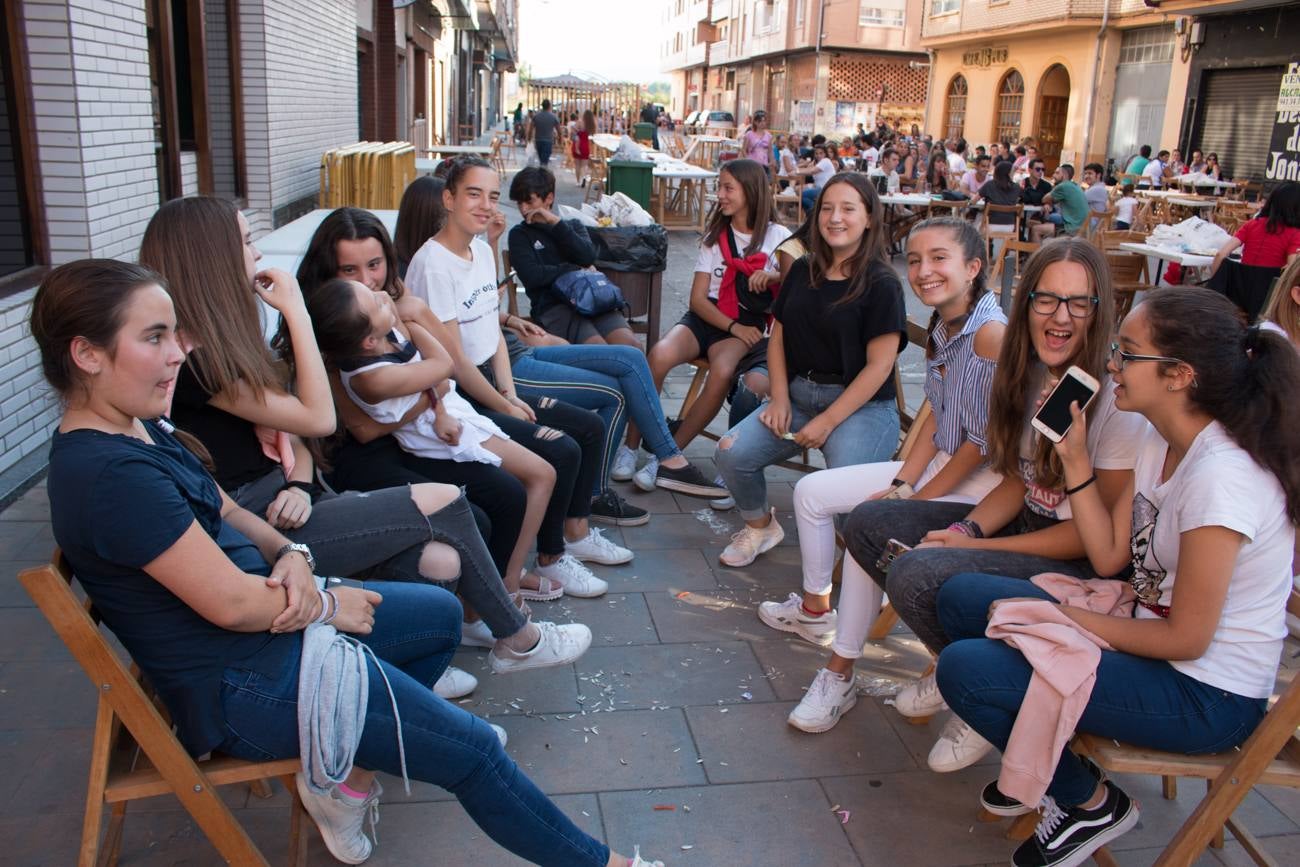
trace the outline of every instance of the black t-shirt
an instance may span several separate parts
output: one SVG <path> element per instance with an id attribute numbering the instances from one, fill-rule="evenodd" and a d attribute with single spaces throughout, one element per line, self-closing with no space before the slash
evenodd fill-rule
<path id="1" fill-rule="evenodd" d="M 978 190 L 980 197 L 992 204 L 1002 206 L 1010 206 L 1020 204 L 1022 200 L 1022 189 L 1013 183 L 1006 189 L 1001 188 L 995 180 L 989 180 Z M 991 213 L 986 216 L 991 225 L 1012 225 L 1015 219 L 1014 215 L 1003 213 Z"/>
<path id="2" fill-rule="evenodd" d="M 283 634 L 234 632 L 210 623 L 142 569 L 171 547 L 196 521 L 239 569 L 264 576 L 271 570 L 255 546 L 220 517 L 221 501 L 216 484 L 195 457 L 156 423 L 145 423 L 153 445 L 128 436 L 81 430 L 55 434 L 51 445 L 48 484 L 54 537 L 107 625 L 141 667 L 171 713 L 184 747 L 196 757 L 210 751 L 226 738 L 220 692 L 222 671 L 230 665 L 275 676 L 289 659 L 300 653 L 300 633 Z"/>
<path id="3" fill-rule="evenodd" d="M 807 257 L 794 263 L 773 306 L 773 316 L 781 323 L 787 370 L 790 377 L 810 372 L 842 375 L 845 386 L 866 366 L 866 345 L 874 338 L 887 333 L 899 333 L 899 353 L 907 346 L 906 315 L 901 283 L 891 267 L 883 263 L 871 263 L 867 290 L 852 303 L 834 305 L 849 289 L 849 280 L 825 280 L 816 287 L 810 287 Z M 892 375 L 871 399 L 892 399 L 896 394 Z"/>
<path id="4" fill-rule="evenodd" d="M 218 483 L 228 492 L 266 475 L 279 466 L 263 452 L 251 422 L 209 404 L 212 396 L 202 385 L 192 367 L 202 350 L 196 349 L 181 367 L 176 384 L 171 417 L 176 426 L 198 438 L 209 451 L 216 469 L 214 474 Z"/>
<path id="5" fill-rule="evenodd" d="M 1022 196 L 1026 205 L 1042 205 L 1044 196 L 1050 194 L 1052 190 L 1052 184 L 1044 179 L 1040 179 L 1035 183 L 1027 180 L 1023 189 Z"/>

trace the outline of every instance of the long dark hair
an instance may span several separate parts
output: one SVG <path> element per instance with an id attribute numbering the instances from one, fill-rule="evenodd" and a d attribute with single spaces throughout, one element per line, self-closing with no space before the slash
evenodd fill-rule
<path id="1" fill-rule="evenodd" d="M 988 291 L 987 284 L 988 259 L 986 241 L 970 221 L 949 216 L 929 218 L 920 222 L 909 231 L 908 244 L 920 233 L 930 230 L 943 230 L 949 232 L 961 249 L 963 265 L 977 260 L 981 265 L 970 286 L 967 311 L 972 310 Z M 927 338 L 931 337 L 941 321 L 938 309 L 932 312 L 927 328 Z M 926 348 L 926 358 L 933 358 L 933 343 L 928 338 Z"/>
<path id="2" fill-rule="evenodd" d="M 401 298 L 405 291 L 399 277 L 397 255 L 392 241 L 382 221 L 369 210 L 344 206 L 327 215 L 313 235 L 297 273 L 298 282 L 303 292 L 338 276 L 339 267 L 337 253 L 338 241 L 355 241 L 374 238 L 380 242 L 386 264 L 386 278 L 383 290 L 395 300 Z"/>
<path id="3" fill-rule="evenodd" d="M 1058 262 L 1076 262 L 1087 272 L 1091 294 L 1098 298 L 1085 332 L 1083 346 L 1070 362 L 1100 381 L 1106 379 L 1110 339 L 1115 321 L 1113 288 L 1108 264 L 1100 251 L 1082 238 L 1065 237 L 1048 241 L 1028 259 L 1014 299 L 991 391 L 986 434 L 990 468 L 1005 476 L 1018 476 L 1022 433 L 1026 425 L 1025 411 L 1034 382 L 1033 372 L 1038 360 L 1030 332 L 1030 294 L 1035 291 L 1047 268 Z M 1060 489 L 1064 483 L 1062 465 L 1050 441 L 1039 436 L 1034 447 L 1034 469 L 1037 483 L 1049 489 Z M 1100 402 L 1094 400 L 1086 413 L 1090 419 Z"/>
<path id="4" fill-rule="evenodd" d="M 1274 189 L 1261 209 L 1258 216 L 1262 219 L 1267 219 L 1266 229 L 1271 235 L 1281 232 L 1286 228 L 1300 228 L 1300 182 L 1286 182 Z"/>
<path id="5" fill-rule="evenodd" d="M 751 235 L 751 240 L 744 251 L 732 251 L 736 255 L 748 256 L 761 248 L 771 222 L 772 202 L 766 169 L 756 161 L 747 159 L 735 159 L 723 164 L 718 173 L 730 175 L 742 189 L 746 200 L 747 220 Z M 719 236 L 730 224 L 730 218 L 723 214 L 720 207 L 715 206 L 709 217 L 701 246 L 707 248 L 717 244 Z"/>
<path id="6" fill-rule="evenodd" d="M 1005 192 L 1009 192 L 1016 189 L 1015 185 L 1011 178 L 1012 169 L 1013 163 L 1005 161 L 998 161 L 995 165 L 993 173 L 993 180 L 996 188 Z"/>
<path id="7" fill-rule="evenodd" d="M 1300 522 L 1300 440 L 1295 433 L 1300 429 L 1300 356 L 1284 337 L 1256 326 L 1247 328 L 1233 303 L 1218 293 L 1202 287 L 1180 286 L 1149 290 L 1139 309 L 1145 311 L 1153 341 L 1160 354 L 1176 357 L 1195 371 L 1195 386 L 1186 392 L 1192 405 L 1222 424 L 1234 441 L 1264 468 L 1276 476 L 1286 496 L 1288 516 L 1292 523 Z"/>
<path id="8" fill-rule="evenodd" d="M 931 192 L 941 192 L 948 189 L 948 177 L 946 171 L 947 163 L 945 153 L 941 150 L 934 150 L 931 154 L 926 170 L 925 180 Z M 944 165 L 944 173 L 940 174 L 937 169 L 938 164 Z"/>
<path id="9" fill-rule="evenodd" d="M 341 278 L 333 278 L 304 291 L 304 300 L 323 359 L 329 364 L 336 367 L 340 360 L 355 357 L 360 354 L 361 346 L 371 329 L 371 322 L 358 306 L 352 282 Z"/>
<path id="10" fill-rule="evenodd" d="M 169 200 L 152 217 L 143 235 L 139 261 L 165 278 L 176 310 L 179 328 L 196 349 L 186 360 L 202 387 L 211 394 L 223 393 L 241 381 L 262 401 L 267 390 L 284 392 L 285 380 L 266 345 L 259 304 L 244 267 L 244 239 L 240 237 L 236 205 L 217 197 L 195 196 Z"/>
<path id="11" fill-rule="evenodd" d="M 439 231 L 446 219 L 446 210 L 441 196 L 446 184 L 442 179 L 430 176 L 421 176 L 408 185 L 401 198 L 393 240 L 396 255 L 403 269 L 410 262 L 416 252 L 425 242 Z"/>
<path id="12" fill-rule="evenodd" d="M 819 192 L 812 214 L 813 222 L 808 243 L 809 278 L 811 286 L 817 286 L 824 280 L 833 263 L 833 254 L 816 221 L 827 192 L 837 185 L 850 185 L 861 199 L 870 221 L 863 234 L 855 251 L 843 265 L 842 270 L 851 276 L 848 290 L 833 306 L 853 303 L 869 289 L 873 265 L 880 264 L 889 265 L 886 253 L 887 235 L 883 222 L 883 207 L 876 189 L 864 173 L 857 172 L 843 172 L 832 176 Z"/>

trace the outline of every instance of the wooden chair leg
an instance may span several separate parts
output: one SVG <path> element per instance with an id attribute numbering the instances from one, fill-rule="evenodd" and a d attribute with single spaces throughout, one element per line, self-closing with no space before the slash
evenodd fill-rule
<path id="1" fill-rule="evenodd" d="M 1092 856 L 1093 861 L 1100 867 L 1119 867 L 1118 863 L 1114 858 L 1107 847 L 1102 847 L 1094 852 Z"/>
<path id="2" fill-rule="evenodd" d="M 886 602 L 874 621 L 868 633 L 868 639 L 873 640 L 883 640 L 890 632 L 898 621 L 898 615 L 892 605 Z"/>
<path id="3" fill-rule="evenodd" d="M 1221 824 L 1209 843 L 1209 847 L 1215 849 L 1223 849 L 1225 844 L 1225 833 L 1224 828 Z M 1212 785 L 1212 780 L 1206 780 L 1207 794 Z M 1228 821 L 1231 821 L 1231 817 L 1228 817 Z"/>
<path id="4" fill-rule="evenodd" d="M 114 726 L 113 721 L 114 717 L 111 705 L 101 696 L 98 703 L 96 724 L 92 741 L 92 747 L 86 804 L 78 864 L 82 867 L 92 867 L 99 863 L 100 838 L 104 804 L 104 794 L 112 751 Z"/>
<path id="5" fill-rule="evenodd" d="M 706 382 L 708 374 L 708 368 L 697 368 L 677 416 L 678 419 L 683 419 L 698 398 Z"/>
<path id="6" fill-rule="evenodd" d="M 1176 800 L 1177 796 L 1177 778 L 1172 776 L 1162 776 L 1162 794 L 1165 800 Z"/>
<path id="7" fill-rule="evenodd" d="M 251 792 L 255 797 L 265 800 L 270 798 L 274 795 L 267 780 L 261 779 L 250 781 L 248 785 Z"/>
<path id="8" fill-rule="evenodd" d="M 126 809 L 129 803 L 124 801 L 113 804 L 104 838 L 101 844 L 99 862 L 102 867 L 115 867 L 120 857 Z"/>
<path id="9" fill-rule="evenodd" d="M 1015 841 L 1022 841 L 1027 839 L 1033 834 L 1041 815 L 1036 811 L 1017 816 L 1008 829 L 1006 835 L 1007 839 Z"/>
<path id="10" fill-rule="evenodd" d="M 293 867 L 307 867 L 308 841 L 311 825 L 298 793 L 294 777 L 290 774 L 280 778 L 291 798 L 289 864 Z"/>

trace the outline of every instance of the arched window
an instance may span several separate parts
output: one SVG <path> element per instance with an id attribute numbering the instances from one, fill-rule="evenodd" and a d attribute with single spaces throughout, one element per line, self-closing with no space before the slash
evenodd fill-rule
<path id="1" fill-rule="evenodd" d="M 966 79 L 958 73 L 950 82 L 946 97 L 946 106 L 944 126 L 945 138 L 950 140 L 962 137 L 964 128 L 968 88 Z"/>
<path id="2" fill-rule="evenodd" d="M 997 109 L 995 120 L 995 141 L 1017 142 L 1020 138 L 1020 131 L 1024 100 L 1024 82 L 1020 73 L 1013 69 L 1004 76 L 999 87 Z"/>

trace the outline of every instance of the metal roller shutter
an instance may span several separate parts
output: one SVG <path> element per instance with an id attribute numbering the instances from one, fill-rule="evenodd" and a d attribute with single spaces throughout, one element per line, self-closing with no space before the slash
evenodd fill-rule
<path id="1" fill-rule="evenodd" d="M 1205 72 L 1204 95 L 1199 126 L 1200 134 L 1192 145 L 1206 153 L 1217 152 L 1226 178 L 1263 180 L 1274 121 L 1274 115 L 1284 66 L 1254 69 L 1214 70 Z"/>

